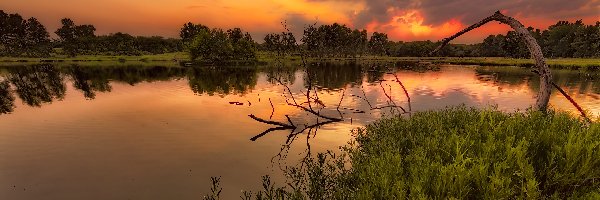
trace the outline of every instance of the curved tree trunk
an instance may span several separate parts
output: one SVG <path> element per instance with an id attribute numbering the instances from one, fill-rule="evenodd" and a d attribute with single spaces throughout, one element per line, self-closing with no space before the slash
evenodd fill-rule
<path id="1" fill-rule="evenodd" d="M 443 39 L 442 44 L 429 54 L 434 54 L 446 45 L 452 40 L 467 32 L 479 27 L 491 21 L 497 21 L 501 23 L 506 24 L 512 27 L 526 44 L 531 54 L 532 59 L 534 59 L 538 74 L 540 75 L 540 90 L 539 90 L 536 102 L 536 108 L 541 111 L 545 112 L 547 109 L 552 87 L 552 76 L 547 65 L 540 46 L 527 29 L 517 20 L 511 17 L 505 16 L 497 10 L 492 16 L 488 17 L 477 23 L 472 25 L 450 37 Z"/>

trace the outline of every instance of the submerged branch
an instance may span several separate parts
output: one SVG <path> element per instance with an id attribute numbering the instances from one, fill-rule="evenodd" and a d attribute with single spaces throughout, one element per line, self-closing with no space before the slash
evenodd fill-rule
<path id="1" fill-rule="evenodd" d="M 259 122 L 272 125 L 283 127 L 290 128 L 297 128 L 293 125 L 290 125 L 283 123 L 275 121 L 266 120 L 261 118 L 259 118 L 252 114 L 251 114 L 247 116 Z"/>

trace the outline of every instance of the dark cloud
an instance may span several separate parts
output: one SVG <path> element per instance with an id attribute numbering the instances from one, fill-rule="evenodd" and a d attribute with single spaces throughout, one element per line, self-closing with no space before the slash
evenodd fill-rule
<path id="1" fill-rule="evenodd" d="M 580 0 L 522 0 L 500 1 L 478 0 L 460 0 L 456 1 L 434 0 L 427 0 L 422 2 L 421 9 L 424 13 L 426 24 L 437 25 L 442 23 L 451 18 L 457 18 L 462 21 L 468 23 L 472 23 L 490 15 L 497 10 L 506 10 L 510 15 L 528 17 L 553 18 L 559 17 L 563 18 L 580 17 L 587 17 L 582 15 L 588 6 L 599 6 L 598 1 Z"/>
<path id="2" fill-rule="evenodd" d="M 355 27 L 365 27 L 368 23 L 373 21 L 386 22 L 390 20 L 393 14 L 387 11 L 391 8 L 403 10 L 413 8 L 417 6 L 414 0 L 368 0 L 365 2 L 366 6 L 364 10 L 358 13 L 354 20 Z"/>
<path id="3" fill-rule="evenodd" d="M 371 21 L 388 22 L 393 16 L 402 11 L 413 10 L 419 10 L 423 15 L 425 19 L 424 24 L 429 25 L 439 25 L 451 19 L 457 19 L 466 24 L 470 24 L 490 15 L 497 10 L 505 10 L 509 14 L 514 16 L 547 18 L 551 19 L 580 18 L 600 15 L 599 7 L 600 1 L 596 0 L 507 0 L 503 1 L 487 0 L 383 0 L 365 0 L 366 9 L 356 14 L 354 21 L 356 27 L 363 27 Z"/>

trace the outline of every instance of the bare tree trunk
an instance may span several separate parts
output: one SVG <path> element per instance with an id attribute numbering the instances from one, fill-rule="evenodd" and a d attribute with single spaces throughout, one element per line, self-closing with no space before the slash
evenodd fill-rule
<path id="1" fill-rule="evenodd" d="M 462 35 L 491 21 L 496 21 L 511 26 L 518 34 L 526 44 L 531 54 L 531 56 L 534 61 L 540 76 L 540 90 L 539 90 L 536 102 L 536 108 L 541 111 L 545 112 L 547 109 L 551 93 L 552 85 L 552 76 L 547 65 L 540 46 L 527 29 L 517 20 L 511 17 L 505 16 L 497 10 L 492 16 L 488 17 L 477 23 L 472 25 L 450 37 L 443 39 L 442 44 L 429 54 L 434 54 L 446 45 L 452 40 Z"/>

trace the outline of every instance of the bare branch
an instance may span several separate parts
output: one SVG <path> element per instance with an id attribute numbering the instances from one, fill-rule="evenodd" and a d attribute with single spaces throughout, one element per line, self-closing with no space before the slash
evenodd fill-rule
<path id="1" fill-rule="evenodd" d="M 533 58 L 540 75 L 540 88 L 536 102 L 536 108 L 544 113 L 547 109 L 552 88 L 551 84 L 552 76 L 546 62 L 540 47 L 536 40 L 526 28 L 517 20 L 511 17 L 506 16 L 498 11 L 493 14 L 493 15 L 486 18 L 447 38 L 443 39 L 441 44 L 433 51 L 429 54 L 433 55 L 446 45 L 452 40 L 462 35 L 491 21 L 496 21 L 511 26 L 519 35 L 526 44 L 531 54 L 532 60 Z"/>
<path id="2" fill-rule="evenodd" d="M 249 117 L 259 122 L 272 125 L 283 127 L 290 128 L 296 128 L 295 126 L 286 124 L 279 122 L 274 121 L 266 120 L 259 118 L 252 114 L 250 114 Z"/>

